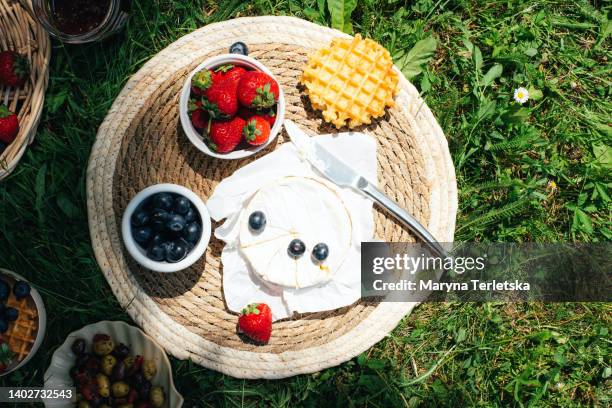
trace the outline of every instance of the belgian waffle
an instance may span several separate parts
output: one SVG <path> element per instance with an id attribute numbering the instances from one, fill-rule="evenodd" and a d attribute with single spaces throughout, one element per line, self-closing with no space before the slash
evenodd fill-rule
<path id="1" fill-rule="evenodd" d="M 18 319 L 10 324 L 9 329 L 2 336 L 9 346 L 15 357 L 15 361 L 22 361 L 31 351 L 37 336 L 38 328 L 38 312 L 31 295 L 18 301 L 12 294 L 6 302 L 6 306 L 16 308 L 19 312 Z"/>
<path id="2" fill-rule="evenodd" d="M 303 73 L 301 82 L 305 86 L 312 105 L 314 108 L 322 111 L 324 119 L 339 128 L 348 124 L 349 128 L 371 123 L 371 118 L 383 116 L 386 108 L 394 106 L 394 97 L 398 91 L 399 76 L 394 70 L 390 54 L 383 46 L 370 39 L 364 39 L 358 34 L 352 39 L 334 39 L 328 47 L 321 48 L 311 55 Z"/>

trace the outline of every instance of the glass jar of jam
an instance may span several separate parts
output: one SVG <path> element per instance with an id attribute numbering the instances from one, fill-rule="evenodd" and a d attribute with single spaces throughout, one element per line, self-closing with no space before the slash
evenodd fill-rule
<path id="1" fill-rule="evenodd" d="M 130 6 L 130 0 L 32 0 L 34 11 L 41 25 L 53 36 L 64 42 L 78 44 L 97 41 L 105 38 L 119 31 L 124 25 L 128 17 Z"/>

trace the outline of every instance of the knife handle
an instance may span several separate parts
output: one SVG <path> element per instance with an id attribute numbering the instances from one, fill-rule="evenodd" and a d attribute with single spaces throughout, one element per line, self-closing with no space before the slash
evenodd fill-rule
<path id="1" fill-rule="evenodd" d="M 407 227 L 437 255 L 443 258 L 447 257 L 447 253 L 431 233 L 409 213 L 375 186 L 368 182 L 365 178 L 361 177 L 358 182 L 358 189 L 371 198 Z"/>

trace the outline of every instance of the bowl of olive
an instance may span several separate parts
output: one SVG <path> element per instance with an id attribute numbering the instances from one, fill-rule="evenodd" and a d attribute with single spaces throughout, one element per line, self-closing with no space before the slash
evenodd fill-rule
<path id="1" fill-rule="evenodd" d="M 165 353 L 157 343 L 138 328 L 119 321 L 102 321 L 85 327 L 70 334 L 62 345 L 54 352 L 50 365 L 45 374 L 45 389 L 56 390 L 76 389 L 76 394 L 69 400 L 45 400 L 45 407 L 76 407 L 80 408 L 109 407 L 157 408 L 180 407 L 184 400 L 174 386 L 170 363 Z"/>

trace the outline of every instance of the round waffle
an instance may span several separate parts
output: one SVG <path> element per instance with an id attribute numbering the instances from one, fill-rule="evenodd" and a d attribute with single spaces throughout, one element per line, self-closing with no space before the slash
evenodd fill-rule
<path id="1" fill-rule="evenodd" d="M 16 308 L 19 312 L 19 316 L 17 320 L 11 323 L 7 332 L 2 335 L 4 339 L 8 344 L 16 359 L 19 362 L 26 358 L 32 349 L 37 336 L 38 326 L 38 314 L 35 303 L 30 296 L 19 301 L 12 296 L 6 301 L 6 306 Z"/>
<path id="2" fill-rule="evenodd" d="M 394 97 L 398 91 L 399 78 L 393 67 L 391 56 L 385 48 L 371 39 L 362 39 L 358 33 L 353 39 L 338 38 L 333 39 L 330 45 L 320 49 L 311 55 L 303 73 L 301 81 L 305 87 L 313 107 L 321 111 L 325 120 L 340 128 L 348 124 L 349 128 L 371 123 L 371 119 L 384 115 L 385 108 L 394 106 Z"/>
<path id="3" fill-rule="evenodd" d="M 10 323 L 8 330 L 0 336 L 7 343 L 14 354 L 14 362 L 18 363 L 25 359 L 30 353 L 36 340 L 38 331 L 38 310 L 32 296 L 28 295 L 28 297 L 17 300 L 12 293 L 5 302 L 6 307 L 11 307 L 17 309 L 19 313 L 17 320 Z M 3 275 L 3 279 L 9 283 L 12 288 L 16 281 L 11 277 Z"/>

